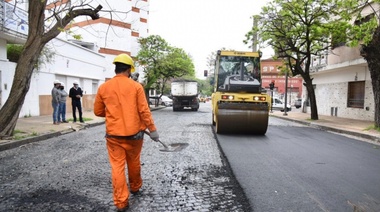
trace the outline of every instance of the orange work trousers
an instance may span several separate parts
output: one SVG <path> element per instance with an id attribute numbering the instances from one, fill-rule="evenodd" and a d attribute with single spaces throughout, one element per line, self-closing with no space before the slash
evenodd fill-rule
<path id="1" fill-rule="evenodd" d="M 115 138 L 106 138 L 107 142 L 107 146 L 112 175 L 113 195 L 114 203 L 117 208 L 123 208 L 127 206 L 130 193 L 128 189 L 128 185 L 126 180 L 125 171 L 125 165 L 127 162 L 129 186 L 132 192 L 138 191 L 142 187 L 141 168 L 141 164 L 140 159 L 143 142 L 143 140 L 130 140 Z"/>

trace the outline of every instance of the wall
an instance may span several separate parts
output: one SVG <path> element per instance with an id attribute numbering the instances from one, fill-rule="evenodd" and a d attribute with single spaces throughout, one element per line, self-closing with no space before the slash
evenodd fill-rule
<path id="1" fill-rule="evenodd" d="M 14 72 L 16 65 L 17 64 L 9 62 L 0 60 L 0 68 L 1 76 L 0 74 L 1 82 L 1 101 L 0 106 L 2 106 L 6 103 L 5 102 L 8 97 L 10 92 L 14 74 Z"/>
<path id="2" fill-rule="evenodd" d="M 315 90 L 317 101 L 318 114 L 331 116 L 331 108 L 333 108 L 333 114 L 335 117 L 335 107 L 337 110 L 336 116 L 340 117 L 373 121 L 374 119 L 374 100 L 371 80 L 369 70 L 364 66 L 350 66 L 343 69 L 339 69 L 334 71 L 330 70 L 330 72 L 323 72 L 313 75 L 313 82 L 316 86 Z M 347 108 L 348 82 L 357 81 L 365 81 L 365 97 L 364 108 Z M 367 112 L 366 107 L 370 107 Z"/>
<path id="3" fill-rule="evenodd" d="M 62 33 L 48 44 L 55 54 L 55 59 L 52 64 L 47 64 L 38 71 L 34 73 L 32 77 L 29 91 L 26 96 L 24 104 L 21 111 L 20 116 L 34 116 L 51 114 L 51 90 L 53 86 L 52 82 L 57 79 L 65 83 L 67 93 L 75 80 L 79 81 L 80 86 L 84 91 L 84 96 L 82 100 L 82 104 L 85 110 L 92 110 L 94 98 L 98 86 L 104 82 L 106 78 L 111 78 L 115 75 L 113 61 L 115 54 L 100 54 L 64 40 L 72 38 L 66 34 Z M 125 1 L 121 4 L 119 0 L 108 0 L 103 10 L 130 11 L 124 14 L 113 15 L 113 19 L 131 26 L 128 28 L 100 23 L 89 25 L 85 28 L 77 27 L 73 29 L 75 34 L 81 34 L 84 42 L 89 42 L 93 41 L 97 49 L 114 48 L 119 51 L 124 52 L 129 52 L 132 56 L 136 56 L 139 50 L 139 46 L 137 42 L 138 37 L 148 37 L 148 21 L 149 5 L 147 0 L 137 0 Z M 0 107 L 4 104 L 9 95 L 13 79 L 16 64 L 3 60 L 6 56 L 5 48 L 7 41 L 0 39 L 0 78 L 1 90 Z M 87 17 L 81 17 L 74 20 L 76 24 L 83 21 L 91 20 Z M 68 104 L 68 112 L 71 112 L 71 101 Z M 107 13 L 102 13 L 102 17 L 107 17 Z M 98 3 L 94 2 L 91 5 L 96 7 Z M 27 4 L 20 4 L 26 8 Z M 0 37 L 4 34 L 0 30 Z M 86 31 L 92 29 L 91 33 Z M 6 84 L 7 89 L 3 89 Z M 141 68 L 136 67 L 138 71 Z"/>
<path id="4" fill-rule="evenodd" d="M 32 116 L 47 115 L 52 113 L 51 102 L 51 91 L 53 87 L 53 81 L 57 79 L 65 83 L 65 90 L 69 93 L 69 89 L 73 86 L 73 82 L 77 80 L 84 91 L 83 104 L 84 110 L 92 110 L 93 97 L 97 90 L 96 88 L 105 81 L 104 73 L 106 61 L 104 56 L 72 43 L 59 39 L 53 39 L 48 45 L 55 53 L 54 59 L 53 63 L 42 66 L 40 70 L 37 70 L 33 73 L 29 90 L 27 94 L 22 108 L 19 117 L 28 116 Z M 1 79 L 3 88 L 1 101 L 3 105 L 8 97 L 12 85 L 16 63 L 0 61 Z M 71 112 L 71 100 L 68 105 L 68 112 Z M 3 89 L 6 83 L 7 89 Z"/>
<path id="5" fill-rule="evenodd" d="M 360 48 L 358 47 L 352 48 L 344 46 L 342 46 L 332 50 L 332 51 L 328 56 L 327 60 L 329 65 L 337 64 L 352 60 L 363 58 L 360 55 Z"/>
<path id="6" fill-rule="evenodd" d="M 57 79 L 65 84 L 65 89 L 68 94 L 70 89 L 73 85 L 73 81 L 78 81 L 83 91 L 82 105 L 84 110 L 92 110 L 93 106 L 93 96 L 96 92 L 99 85 L 103 83 L 105 79 L 104 75 L 106 63 L 105 57 L 102 55 L 72 43 L 59 39 L 55 39 L 48 45 L 56 51 L 54 63 L 48 64 L 38 73 L 38 77 L 41 82 L 39 83 L 38 90 L 39 98 L 41 107 L 39 111 L 39 115 L 44 115 L 51 114 L 51 90 L 53 87 L 53 81 Z M 71 99 L 67 105 L 67 112 L 71 112 Z"/>

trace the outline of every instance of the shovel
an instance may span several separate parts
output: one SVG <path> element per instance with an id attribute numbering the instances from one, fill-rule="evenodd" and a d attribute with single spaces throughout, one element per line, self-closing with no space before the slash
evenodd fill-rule
<path id="1" fill-rule="evenodd" d="M 163 149 L 159 149 L 160 151 L 165 152 L 176 152 L 180 151 L 188 146 L 188 143 L 175 143 L 168 145 L 167 145 L 161 141 L 160 140 L 156 140 L 165 148 Z M 146 131 L 143 132 L 148 135 L 149 137 L 150 135 L 150 133 Z"/>

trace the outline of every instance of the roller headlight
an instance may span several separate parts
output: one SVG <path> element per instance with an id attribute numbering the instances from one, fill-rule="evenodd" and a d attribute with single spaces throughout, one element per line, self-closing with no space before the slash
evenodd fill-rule
<path id="1" fill-rule="evenodd" d="M 222 99 L 225 100 L 234 100 L 234 96 L 232 95 L 222 95 Z"/>

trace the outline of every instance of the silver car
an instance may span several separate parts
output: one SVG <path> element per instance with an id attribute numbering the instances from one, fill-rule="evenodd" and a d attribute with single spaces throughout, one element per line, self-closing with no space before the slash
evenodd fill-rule
<path id="1" fill-rule="evenodd" d="M 171 100 L 168 96 L 163 96 L 165 95 L 161 96 L 161 105 L 168 106 L 166 107 L 170 106 L 174 105 L 173 104 L 172 98 Z"/>

